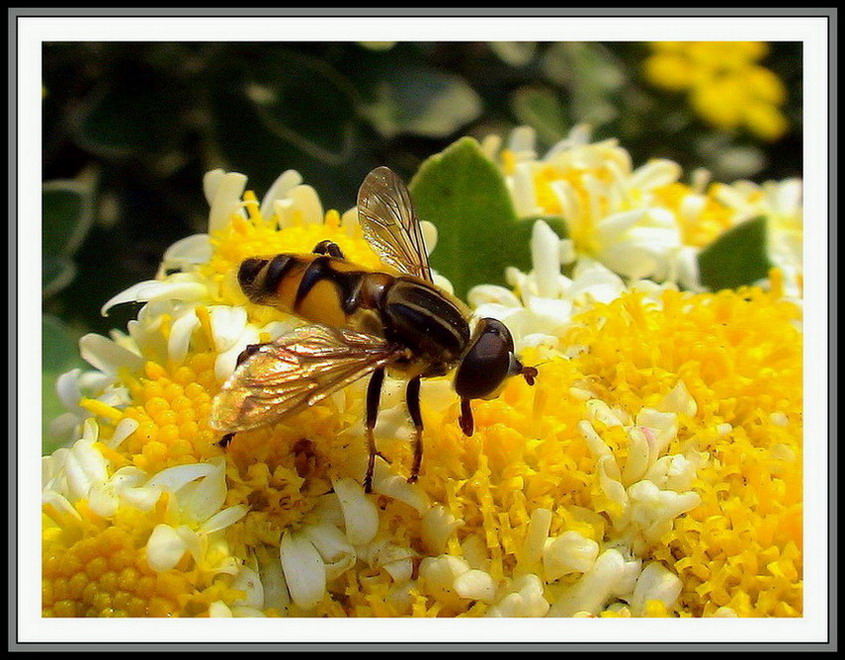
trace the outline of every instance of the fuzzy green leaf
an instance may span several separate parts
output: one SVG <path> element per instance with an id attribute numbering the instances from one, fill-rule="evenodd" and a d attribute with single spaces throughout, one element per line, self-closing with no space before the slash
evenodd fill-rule
<path id="1" fill-rule="evenodd" d="M 503 177 L 496 165 L 484 156 L 476 139 L 465 137 L 454 143 L 442 152 L 426 160 L 412 180 L 410 187 L 419 218 L 434 223 L 438 229 L 438 243 L 431 257 L 432 266 L 451 281 L 458 296 L 464 298 L 471 287 L 482 283 L 505 284 L 504 275 L 506 266 L 515 266 L 522 269 L 530 268 L 529 239 L 532 224 L 518 220 Z"/>
<path id="2" fill-rule="evenodd" d="M 411 134 L 429 137 L 444 137 L 451 134 L 480 115 L 483 108 L 480 96 L 460 77 L 421 66 L 396 66 L 383 70 L 374 90 L 375 101 L 364 108 L 365 114 L 376 129 L 387 138 L 402 134 Z"/>
<path id="3" fill-rule="evenodd" d="M 767 276 L 772 265 L 767 252 L 768 225 L 765 217 L 759 217 L 740 224 L 727 231 L 700 253 L 698 260 L 702 284 L 713 290 L 728 289 L 750 284 Z"/>
<path id="4" fill-rule="evenodd" d="M 567 132 L 567 122 L 564 110 L 555 91 L 544 87 L 530 87 L 526 86 L 515 91 L 511 98 L 511 104 L 515 115 L 521 124 L 527 124 L 535 129 L 540 140 L 549 145 L 553 144 L 565 136 Z"/>
<path id="5" fill-rule="evenodd" d="M 42 245 L 44 253 L 52 255 L 69 255 L 75 252 L 87 234 L 93 221 L 92 194 L 91 187 L 78 181 L 66 180 L 49 181 L 42 185 Z"/>

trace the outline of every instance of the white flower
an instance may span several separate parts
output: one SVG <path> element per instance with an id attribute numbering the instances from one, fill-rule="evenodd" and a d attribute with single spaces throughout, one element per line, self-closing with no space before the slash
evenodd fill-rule
<path id="1" fill-rule="evenodd" d="M 551 582 L 571 573 L 586 573 L 591 569 L 599 553 L 599 544 L 575 531 L 566 531 L 559 537 L 546 539 L 543 551 L 543 568 L 546 581 Z"/>
<path id="2" fill-rule="evenodd" d="M 674 604 L 681 592 L 682 583 L 679 577 L 672 573 L 659 562 L 650 562 L 643 570 L 637 581 L 630 604 L 633 616 L 639 616 L 643 615 L 645 607 L 648 601 L 660 601 L 668 608 Z"/>
<path id="3" fill-rule="evenodd" d="M 627 561 L 617 549 L 608 549 L 597 558 L 589 571 L 576 582 L 562 591 L 549 610 L 549 616 L 565 617 L 572 616 L 579 612 L 587 612 L 596 616 L 613 598 L 624 596 L 632 591 L 640 572 L 639 561 Z"/>
<path id="4" fill-rule="evenodd" d="M 496 617 L 541 617 L 546 616 L 550 609 L 550 603 L 545 599 L 543 584 L 538 576 L 530 573 L 515 578 L 503 596 L 487 611 L 487 616 Z"/>

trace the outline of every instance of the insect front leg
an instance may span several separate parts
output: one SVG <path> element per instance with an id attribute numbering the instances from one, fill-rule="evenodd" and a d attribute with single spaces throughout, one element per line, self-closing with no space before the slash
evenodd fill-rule
<path id="1" fill-rule="evenodd" d="M 343 259 L 344 255 L 339 246 L 331 240 L 327 239 L 317 244 L 314 248 L 312 253 L 323 255 L 329 254 L 329 256 Z"/>
<path id="2" fill-rule="evenodd" d="M 374 434 L 374 428 L 376 424 L 380 400 L 381 390 L 384 379 L 384 368 L 379 368 L 373 374 L 368 386 L 366 402 L 366 433 L 368 453 L 368 462 L 367 471 L 364 480 L 364 488 L 367 493 L 372 492 L 372 484 L 376 455 L 380 455 L 376 448 Z"/>
<path id="3" fill-rule="evenodd" d="M 423 425 L 420 408 L 420 388 L 421 378 L 418 376 L 409 381 L 406 392 L 406 400 L 408 409 L 413 423 L 415 427 L 415 435 L 413 447 L 414 451 L 413 463 L 410 476 L 408 478 L 408 483 L 415 483 L 418 479 L 422 461 L 423 447 L 422 439 Z"/>
<path id="4" fill-rule="evenodd" d="M 460 409 L 459 424 L 465 436 L 469 437 L 473 435 L 474 429 L 474 422 L 472 410 L 469 398 L 463 397 L 461 398 Z"/>

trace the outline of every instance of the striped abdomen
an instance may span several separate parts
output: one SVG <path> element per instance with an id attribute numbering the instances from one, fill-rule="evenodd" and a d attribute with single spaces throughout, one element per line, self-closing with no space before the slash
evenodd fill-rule
<path id="1" fill-rule="evenodd" d="M 242 263 L 238 275 L 240 286 L 250 300 L 259 304 L 270 305 L 309 321 L 339 328 L 347 328 L 384 337 L 411 349 L 421 362 L 427 375 L 446 373 L 462 355 L 469 340 L 469 328 L 460 303 L 429 283 L 410 276 L 395 276 L 369 270 L 340 258 L 314 254 L 282 254 L 269 258 L 249 258 Z"/>

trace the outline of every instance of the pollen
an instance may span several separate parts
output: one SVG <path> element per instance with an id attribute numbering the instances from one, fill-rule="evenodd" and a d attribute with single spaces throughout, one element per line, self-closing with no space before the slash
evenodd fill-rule
<path id="1" fill-rule="evenodd" d="M 133 404 L 124 410 L 121 419 L 132 419 L 138 423 L 138 429 L 120 446 L 119 451 L 140 468 L 148 472 L 156 472 L 166 467 L 203 460 L 220 454 L 219 435 L 207 425 L 213 395 L 220 389 L 214 375 L 214 355 L 210 353 L 198 353 L 190 356 L 183 365 L 170 369 L 151 362 L 145 367 L 145 376 L 139 379 L 133 389 Z"/>
<path id="2" fill-rule="evenodd" d="M 176 569 L 158 575 L 146 562 L 143 547 L 139 547 L 138 538 L 143 535 L 146 522 L 136 516 L 134 520 L 125 519 L 126 526 L 93 526 L 84 530 L 81 538 L 75 539 L 73 534 L 66 532 L 46 539 L 42 559 L 42 597 L 43 617 L 112 617 L 177 616 L 184 611 L 180 601 L 182 596 L 190 596 L 195 588 L 188 574 Z"/>

